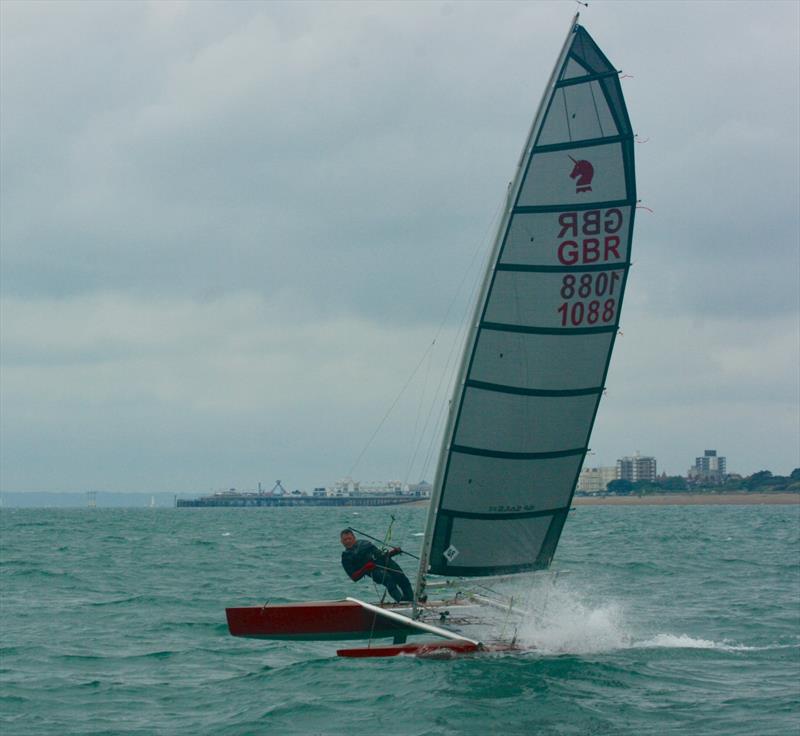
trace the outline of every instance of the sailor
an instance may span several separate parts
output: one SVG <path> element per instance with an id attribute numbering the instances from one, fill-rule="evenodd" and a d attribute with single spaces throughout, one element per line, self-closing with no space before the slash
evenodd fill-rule
<path id="1" fill-rule="evenodd" d="M 409 581 L 398 564 L 390 558 L 402 552 L 401 548 L 395 547 L 387 551 L 382 551 L 370 542 L 365 540 L 357 540 L 354 533 L 351 529 L 347 528 L 340 533 L 340 540 L 345 549 L 342 554 L 342 567 L 354 582 L 359 580 L 365 575 L 370 576 L 376 583 L 384 585 L 391 596 L 396 602 L 405 601 L 413 601 L 413 591 Z"/>

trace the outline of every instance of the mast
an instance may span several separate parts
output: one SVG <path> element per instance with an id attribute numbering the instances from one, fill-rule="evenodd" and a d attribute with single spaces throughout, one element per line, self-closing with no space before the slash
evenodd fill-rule
<path id="1" fill-rule="evenodd" d="M 569 25 L 569 29 L 540 101 L 519 159 L 514 178 L 509 185 L 503 217 L 497 228 L 491 253 L 478 297 L 475 302 L 470 328 L 462 355 L 456 380 L 454 384 L 452 397 L 448 404 L 448 415 L 443 434 L 427 519 L 415 590 L 415 603 L 424 594 L 435 525 L 443 488 L 445 468 L 448 452 L 452 444 L 456 419 L 456 406 L 464 388 L 470 355 L 477 338 L 481 316 L 484 310 L 493 273 L 521 186 L 525 173 L 525 164 L 528 159 L 542 123 L 559 73 L 563 65 L 572 42 L 572 37 L 577 27 L 580 13 L 576 13 Z"/>

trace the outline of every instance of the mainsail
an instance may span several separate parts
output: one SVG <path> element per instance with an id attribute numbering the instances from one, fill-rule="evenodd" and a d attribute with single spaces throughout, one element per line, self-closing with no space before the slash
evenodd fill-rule
<path id="1" fill-rule="evenodd" d="M 636 198 L 634 175 L 633 137 L 617 71 L 575 17 L 545 92 L 512 182 L 455 386 L 437 470 L 420 566 L 418 594 L 424 589 L 426 573 L 455 576 L 506 574 L 546 568 L 550 563 L 567 516 L 602 393 L 619 322 L 621 304 L 630 261 L 630 246 Z"/>

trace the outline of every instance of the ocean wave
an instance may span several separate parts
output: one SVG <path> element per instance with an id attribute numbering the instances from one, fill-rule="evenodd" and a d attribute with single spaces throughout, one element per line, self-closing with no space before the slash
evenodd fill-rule
<path id="1" fill-rule="evenodd" d="M 88 654 L 76 654 L 70 653 L 54 655 L 54 659 L 70 661 L 114 661 L 123 660 L 127 661 L 134 660 L 164 660 L 184 653 L 178 650 L 164 649 L 160 650 L 128 653 Z"/>
<path id="2" fill-rule="evenodd" d="M 27 580 L 35 580 L 39 579 L 48 580 L 56 580 L 60 582 L 66 582 L 83 585 L 85 581 L 80 576 L 61 570 L 51 570 L 29 566 L 4 571 L 5 575 L 10 578 L 24 578 Z"/>
<path id="3" fill-rule="evenodd" d="M 734 652 L 745 652 L 766 651 L 782 649 L 800 648 L 800 644 L 779 644 L 756 646 L 752 646 L 734 642 L 729 640 L 717 641 L 700 638 L 696 638 L 686 634 L 677 635 L 667 633 L 663 633 L 646 640 L 632 643 L 631 648 L 663 648 L 686 649 L 703 649 Z"/>
<path id="4" fill-rule="evenodd" d="M 641 628 L 647 623 L 638 620 L 635 627 L 629 622 L 623 605 L 615 600 L 594 602 L 586 591 L 577 591 L 562 583 L 558 584 L 554 580 L 537 586 L 536 600 L 522 605 L 531 613 L 517 628 L 518 642 L 543 655 L 584 655 L 634 649 L 690 649 L 726 652 L 752 652 L 791 648 L 800 648 L 800 643 L 778 643 L 755 646 L 727 639 L 720 641 L 686 633 L 662 632 L 642 635 Z"/>
<path id="5" fill-rule="evenodd" d="M 138 602 L 146 597 L 143 595 L 132 595 L 106 600 L 89 602 L 87 605 L 91 607 L 105 607 L 123 605 L 134 602 Z"/>
<path id="6" fill-rule="evenodd" d="M 217 542 L 206 540 L 196 539 L 189 542 L 189 546 L 208 547 L 215 548 L 218 546 Z"/>

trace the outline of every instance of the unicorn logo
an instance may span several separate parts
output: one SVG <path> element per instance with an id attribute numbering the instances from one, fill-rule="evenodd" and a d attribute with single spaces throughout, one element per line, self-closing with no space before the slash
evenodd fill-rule
<path id="1" fill-rule="evenodd" d="M 575 164 L 570 176 L 571 179 L 577 179 L 576 184 L 576 193 L 588 192 L 592 191 L 591 183 L 594 175 L 594 169 L 591 163 L 586 160 L 576 160 L 570 155 L 569 157 Z"/>

